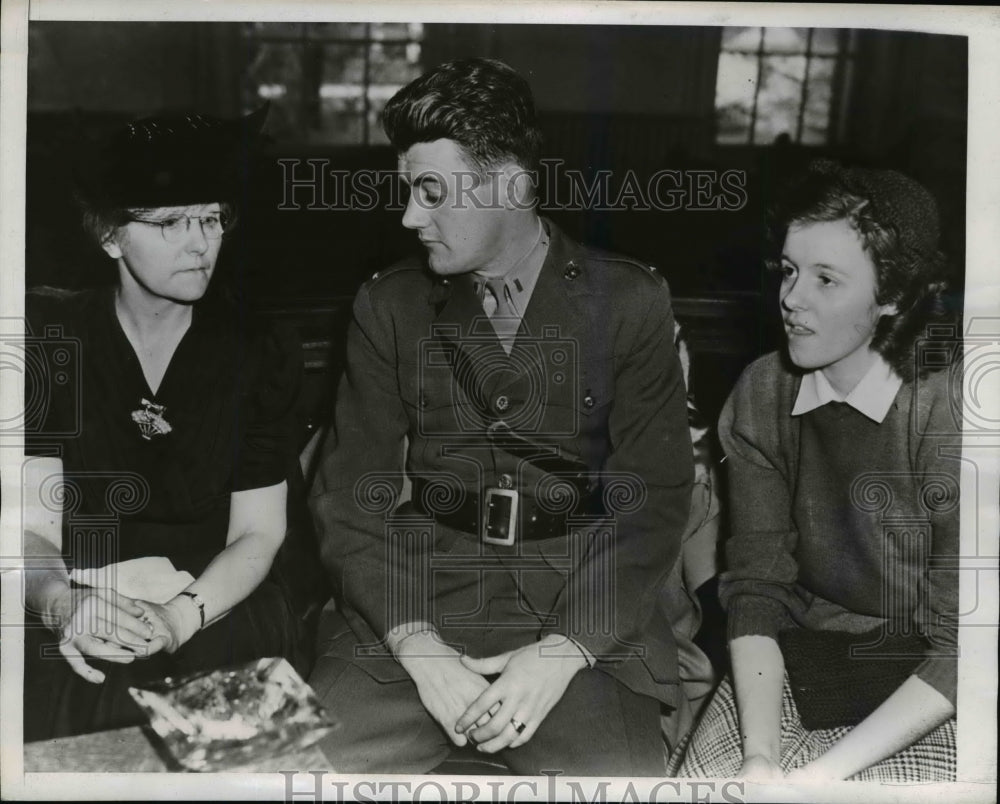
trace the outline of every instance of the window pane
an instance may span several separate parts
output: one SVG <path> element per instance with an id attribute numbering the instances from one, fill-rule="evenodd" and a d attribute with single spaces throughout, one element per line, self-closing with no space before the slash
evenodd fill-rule
<path id="1" fill-rule="evenodd" d="M 419 44 L 414 51 L 411 46 L 403 44 L 389 44 L 373 43 L 370 50 L 371 64 L 370 80 L 372 84 L 383 84 L 388 83 L 404 85 L 419 76 L 421 72 L 419 62 Z"/>
<path id="2" fill-rule="evenodd" d="M 758 27 L 724 27 L 722 35 L 722 50 L 727 51 L 755 52 L 759 49 L 762 29 Z"/>
<path id="3" fill-rule="evenodd" d="M 833 99 L 833 79 L 838 61 L 851 56 L 840 47 L 853 32 L 835 28 L 821 29 L 778 27 L 727 27 L 723 29 L 716 90 L 717 141 L 721 144 L 752 143 L 760 145 L 770 144 L 778 135 L 785 134 L 804 145 L 827 144 Z M 808 80 L 805 73 L 807 57 L 809 61 Z M 760 59 L 760 79 L 758 88 L 758 59 Z M 803 84 L 807 80 L 807 92 L 803 93 Z"/>
<path id="4" fill-rule="evenodd" d="M 358 144 L 364 141 L 363 129 L 364 99 L 359 86 L 356 95 L 328 96 L 321 97 L 320 110 L 321 136 L 322 142 L 334 144 Z"/>
<path id="5" fill-rule="evenodd" d="M 268 119 L 268 130 L 277 138 L 286 138 L 301 128 L 302 122 L 299 118 L 301 105 L 302 67 L 299 47 L 293 44 L 269 42 L 257 45 L 245 79 L 244 107 L 248 110 L 258 107 L 263 99 L 270 100 L 272 104 Z"/>
<path id="6" fill-rule="evenodd" d="M 408 39 L 412 37 L 410 23 L 371 23 L 371 39 L 376 41 L 385 39 L 394 40 Z"/>
<path id="7" fill-rule="evenodd" d="M 805 70 L 806 59 L 801 56 L 768 56 L 763 59 L 760 91 L 758 95 L 756 123 L 753 140 L 757 144 L 770 144 L 779 134 L 786 133 L 795 141 Z"/>
<path id="8" fill-rule="evenodd" d="M 717 81 L 715 106 L 717 111 L 717 141 L 728 144 L 749 142 L 750 125 L 757 77 L 757 56 L 729 53 L 721 53 Z"/>
<path id="9" fill-rule="evenodd" d="M 757 65 L 757 56 L 725 53 L 720 56 L 716 90 L 716 108 L 733 103 L 740 102 L 752 106 L 758 70 Z"/>
<path id="10" fill-rule="evenodd" d="M 258 43 L 247 71 L 247 77 L 252 84 L 283 84 L 293 89 L 292 85 L 301 81 L 302 73 L 300 50 L 296 45 L 288 43 L 269 43 Z"/>
<path id="11" fill-rule="evenodd" d="M 356 85 L 363 88 L 365 77 L 365 44 L 328 44 L 323 47 L 323 84 L 321 88 L 321 94 L 326 85 Z"/>
<path id="12" fill-rule="evenodd" d="M 827 143 L 835 61 L 831 58 L 817 58 L 811 62 L 806 101 L 803 116 L 803 123 L 801 143 L 811 145 L 821 145 Z"/>
<path id="13" fill-rule="evenodd" d="M 367 142 L 386 142 L 377 119 L 386 101 L 421 72 L 423 24 L 418 23 L 247 23 L 241 27 L 252 58 L 244 76 L 243 105 L 246 110 L 256 108 L 265 97 L 273 102 L 268 128 L 275 138 L 335 144 L 361 144 Z"/>
<path id="14" fill-rule="evenodd" d="M 765 28 L 764 51 L 770 54 L 801 54 L 806 52 L 808 28 Z"/>
<path id="15" fill-rule="evenodd" d="M 386 87 L 372 87 L 369 102 L 369 144 L 376 144 L 383 145 L 388 144 L 388 140 L 382 128 L 380 116 L 388 99 L 401 87 L 388 87 L 392 91 L 386 92 Z"/>
<path id="16" fill-rule="evenodd" d="M 838 50 L 840 29 L 813 29 L 813 34 L 812 49 L 813 53 L 822 54 L 835 55 Z"/>
<path id="17" fill-rule="evenodd" d="M 750 140 L 751 118 L 751 109 L 741 105 L 732 105 L 718 109 L 716 114 L 717 132 L 716 141 L 721 144 L 748 144 Z"/>
<path id="18" fill-rule="evenodd" d="M 245 32 L 248 36 L 260 38 L 300 39 L 303 35 L 303 31 L 306 26 L 302 23 L 251 22 L 245 24 Z"/>
<path id="19" fill-rule="evenodd" d="M 348 39 L 365 40 L 367 36 L 367 23 L 311 23 L 306 26 L 308 37 L 315 39 L 337 40 Z"/>

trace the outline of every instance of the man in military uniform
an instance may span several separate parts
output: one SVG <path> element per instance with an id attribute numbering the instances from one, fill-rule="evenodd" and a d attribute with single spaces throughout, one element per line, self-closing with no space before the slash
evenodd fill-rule
<path id="1" fill-rule="evenodd" d="M 343 772 L 425 772 L 442 762 L 454 746 L 472 744 L 524 775 L 550 770 L 571 775 L 663 775 L 665 761 L 659 713 L 678 702 L 677 653 L 668 622 L 653 616 L 657 594 L 680 551 L 692 484 L 692 452 L 669 293 L 660 275 L 635 261 L 586 249 L 539 216 L 532 201 L 540 138 L 528 83 L 501 62 L 475 59 L 444 64 L 404 87 L 386 106 L 383 125 L 399 156 L 399 176 L 411 191 L 402 225 L 416 231 L 428 254 L 375 275 L 355 299 L 333 428 L 324 446 L 311 504 L 320 532 L 322 558 L 335 583 L 337 611 L 322 624 L 318 664 L 309 680 L 340 725 L 322 744 L 334 769 Z M 405 485 L 410 500 L 397 506 Z"/>

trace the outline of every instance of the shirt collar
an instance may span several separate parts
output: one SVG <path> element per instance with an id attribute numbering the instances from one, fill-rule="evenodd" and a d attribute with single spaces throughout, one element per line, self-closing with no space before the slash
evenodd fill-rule
<path id="1" fill-rule="evenodd" d="M 548 250 L 550 235 L 542 220 L 538 219 L 539 231 L 534 245 L 512 268 L 503 278 L 508 299 L 519 316 L 523 316 L 543 266 Z M 485 284 L 481 277 L 473 276 L 473 284 L 477 297 L 481 298 Z"/>
<path id="2" fill-rule="evenodd" d="M 807 413 L 830 402 L 844 402 L 876 423 L 881 423 L 890 409 L 898 391 L 902 384 L 902 380 L 880 355 L 851 392 L 845 398 L 838 394 L 820 370 L 814 370 L 804 375 L 791 414 L 795 416 Z"/>

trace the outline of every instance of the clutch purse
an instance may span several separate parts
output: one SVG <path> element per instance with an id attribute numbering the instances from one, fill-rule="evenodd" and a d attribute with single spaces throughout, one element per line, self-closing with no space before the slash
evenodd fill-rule
<path id="1" fill-rule="evenodd" d="M 891 636 L 879 628 L 860 634 L 795 628 L 780 632 L 778 640 L 792 692 L 803 727 L 812 730 L 856 725 L 869 715 L 896 690 L 923 660 L 926 642 L 918 636 Z"/>

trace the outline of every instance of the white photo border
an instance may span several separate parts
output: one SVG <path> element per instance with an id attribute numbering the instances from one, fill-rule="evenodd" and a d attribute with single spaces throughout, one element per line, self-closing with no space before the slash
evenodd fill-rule
<path id="1" fill-rule="evenodd" d="M 4 3 L 0 55 L 3 109 L 0 152 L 0 319 L 22 319 L 25 245 L 25 140 L 28 20 L 207 21 L 288 20 L 305 21 L 385 21 L 594 24 L 730 25 L 876 28 L 968 36 L 969 94 L 966 240 L 967 249 L 965 321 L 979 320 L 994 341 L 1000 366 L 1000 151 L 995 144 L 1000 125 L 1000 102 L 996 82 L 1000 72 L 1000 13 L 989 7 L 778 4 L 755 3 L 551 2 L 358 2 L 205 2 L 198 0 L 33 0 L 8 0 Z M 23 770 L 20 681 L 22 674 L 20 619 L 22 574 L 14 564 L 0 564 L 0 621 L 3 644 L 0 695 L 0 776 L 7 799 L 288 799 L 287 779 L 279 774 L 25 774 Z M 734 788 L 662 788 L 657 801 L 734 800 L 763 801 L 989 801 L 996 797 L 997 634 L 994 628 L 966 628 L 960 632 L 959 726 L 959 784 L 888 788 L 853 782 L 811 786 L 748 785 L 737 794 Z M 961 573 L 963 608 L 986 605 L 992 612 L 985 622 L 997 622 L 998 595 L 996 566 L 1000 516 L 992 503 L 970 511 L 975 500 L 997 501 L 1000 433 L 965 434 L 965 460 L 962 486 L 977 493 L 962 496 L 962 553 L 983 562 L 984 573 Z M 0 447 L 0 492 L 5 503 L 0 516 L 0 562 L 20 551 L 19 444 Z M 333 775 L 347 786 L 325 785 L 323 801 L 361 794 L 382 799 L 412 791 L 429 777 L 386 776 L 379 796 L 378 780 Z M 617 780 L 603 789 L 607 801 L 638 794 L 645 801 L 659 780 Z M 21 408 L 21 381 L 8 375 L 0 385 L 0 420 L 5 421 Z M 479 797 L 445 777 L 435 777 L 448 794 L 488 800 L 499 795 L 479 777 L 459 777 L 465 782 L 478 782 Z M 553 790 L 544 779 L 512 791 L 513 777 L 501 789 L 516 800 L 545 800 Z M 982 410 L 1000 410 L 1000 370 L 994 370 L 978 391 Z M 295 789 L 309 789 L 308 769 L 302 769 Z M 582 779 L 582 790 L 593 796 L 598 780 Z M 558 791 L 564 799 L 570 792 L 562 779 Z M 320 800 L 299 793 L 292 801 Z"/>

